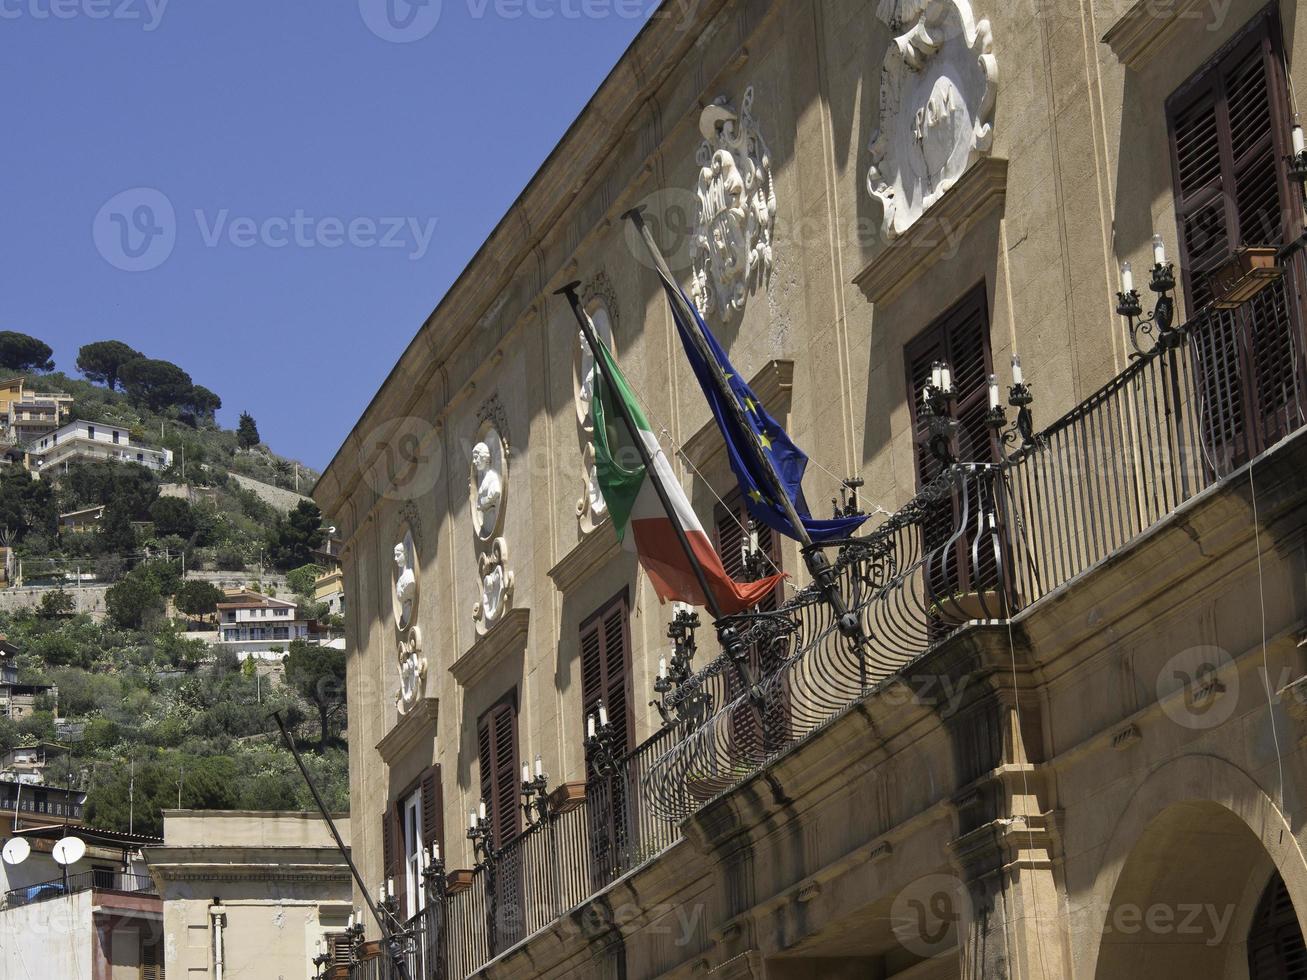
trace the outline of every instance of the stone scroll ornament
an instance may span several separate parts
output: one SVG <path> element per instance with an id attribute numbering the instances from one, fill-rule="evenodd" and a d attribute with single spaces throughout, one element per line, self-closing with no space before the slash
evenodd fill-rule
<path id="1" fill-rule="evenodd" d="M 400 686 L 396 699 L 397 708 L 401 716 L 411 710 L 424 695 L 428 661 L 422 655 L 421 631 L 416 622 L 420 593 L 420 589 L 416 547 L 412 530 L 406 529 L 402 540 L 395 545 L 393 551 L 393 615 L 398 638 L 398 651 Z"/>
<path id="2" fill-rule="evenodd" d="M 877 13 L 894 34 L 881 69 L 880 126 L 870 144 L 871 164 L 867 181 L 869 191 L 883 207 L 882 233 L 888 241 L 901 235 L 962 176 L 970 164 L 991 151 L 998 76 L 990 21 L 976 21 L 969 0 L 881 0 Z"/>
<path id="3" fill-rule="evenodd" d="M 508 544 L 502 535 L 507 500 L 508 446 L 495 421 L 487 417 L 482 420 L 472 451 L 469 491 L 478 565 L 479 598 L 473 609 L 473 616 L 478 635 L 484 635 L 502 619 L 504 613 L 511 607 L 514 579 L 513 573 L 508 567 Z"/>
<path id="4" fill-rule="evenodd" d="M 698 206 L 692 257 L 693 269 L 692 296 L 702 315 L 725 320 L 740 314 L 750 293 L 771 274 L 772 262 L 772 237 L 777 210 L 770 155 L 752 112 L 754 89 L 747 88 L 738 112 L 723 95 L 702 110 L 698 126 L 704 138 L 696 158 L 700 169 L 697 187 Z"/>

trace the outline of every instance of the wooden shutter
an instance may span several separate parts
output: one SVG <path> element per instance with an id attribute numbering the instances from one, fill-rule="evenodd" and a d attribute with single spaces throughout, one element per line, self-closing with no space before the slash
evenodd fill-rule
<path id="1" fill-rule="evenodd" d="M 332 958 L 331 965 L 351 965 L 351 946 L 349 937 L 342 933 L 332 933 L 325 937 Z"/>
<path id="2" fill-rule="evenodd" d="M 156 942 L 148 942 L 142 945 L 140 972 L 141 980 L 164 980 L 165 974 L 165 968 L 162 945 Z"/>
<path id="3" fill-rule="evenodd" d="M 615 725 L 618 751 L 624 754 L 632 748 L 634 739 L 631 691 L 631 653 L 629 635 L 629 609 L 626 591 L 612 599 L 581 625 L 582 725 L 589 714 L 596 712 L 599 699 L 603 700 L 611 724 Z"/>
<path id="4" fill-rule="evenodd" d="M 1282 878 L 1277 872 L 1265 890 L 1257 908 L 1248 936 L 1247 944 L 1250 980 L 1307 980 L 1307 950 L 1292 902 Z"/>
<path id="5" fill-rule="evenodd" d="M 393 805 L 386 808 L 381 817 L 383 852 L 383 875 L 386 879 L 397 877 L 397 871 L 402 861 L 402 839 L 399 835 L 396 817 L 396 809 Z"/>
<path id="6" fill-rule="evenodd" d="M 944 361 L 950 366 L 956 397 L 951 406 L 952 417 L 959 423 L 951 450 L 960 462 L 998 462 L 996 438 L 985 422 L 988 406 L 988 375 L 992 373 L 987 290 L 982 282 L 905 347 L 905 362 L 916 449 L 916 463 L 919 487 L 927 486 L 943 472 L 943 466 L 929 449 L 929 428 L 922 395 L 936 361 Z M 942 563 L 933 563 L 929 588 L 934 597 L 991 587 L 998 574 L 991 549 L 980 548 L 981 567 L 970 568 L 970 543 L 964 534 Z M 969 481 L 965 487 L 970 499 L 955 499 L 953 507 L 935 507 L 922 521 L 926 548 L 941 548 L 950 538 L 966 507 L 970 514 L 970 526 L 976 526 L 975 510 L 980 504 L 977 482 Z"/>
<path id="7" fill-rule="evenodd" d="M 439 843 L 443 856 L 445 849 L 443 818 L 444 812 L 443 789 L 440 764 L 435 764 L 427 769 L 420 779 L 422 820 L 422 838 L 424 846 L 429 854 L 432 843 Z"/>
<path id="8" fill-rule="evenodd" d="M 1278 14 L 1269 7 L 1167 100 L 1183 283 L 1191 312 L 1205 307 L 1212 299 L 1210 276 L 1240 245 L 1281 245 L 1296 235 L 1300 218 L 1298 193 L 1292 193 L 1284 161 L 1289 149 L 1286 129 L 1288 114 Z M 1239 310 L 1213 311 L 1194 336 L 1193 353 L 1203 405 L 1203 424 L 1208 460 L 1220 472 L 1246 461 L 1300 423 L 1302 332 L 1295 304 L 1287 300 L 1286 286 L 1276 284 Z"/>
<path id="9" fill-rule="evenodd" d="M 1279 245 L 1290 238 L 1297 215 L 1285 206 L 1291 199 L 1284 159 L 1288 152 L 1286 127 L 1289 114 L 1284 90 L 1278 17 L 1272 7 L 1255 18 L 1227 47 L 1168 99 L 1167 108 L 1183 279 L 1190 310 L 1203 308 L 1212 297 L 1208 276 L 1240 245 Z"/>
<path id="10" fill-rule="evenodd" d="M 500 847 L 520 831 L 520 819 L 518 777 L 517 722 L 515 691 L 511 693 L 491 708 L 480 719 L 478 729 L 481 798 L 486 804 L 494 842 Z"/>

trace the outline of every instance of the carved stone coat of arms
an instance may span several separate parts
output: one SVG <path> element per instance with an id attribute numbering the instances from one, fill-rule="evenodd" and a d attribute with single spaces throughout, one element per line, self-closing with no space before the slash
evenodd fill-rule
<path id="1" fill-rule="evenodd" d="M 743 310 L 749 292 L 769 275 L 772 264 L 772 238 L 776 209 L 770 155 L 752 113 L 754 94 L 752 87 L 748 88 L 737 111 L 723 95 L 702 110 L 699 129 L 704 137 L 696 158 L 700 169 L 697 185 L 698 210 L 693 247 L 693 299 L 704 316 L 731 317 Z"/>
<path id="2" fill-rule="evenodd" d="M 868 190 L 883 206 L 882 231 L 887 240 L 901 235 L 962 176 L 971 163 L 991 150 L 998 74 L 989 20 L 976 21 L 969 0 L 881 0 L 877 14 L 895 33 L 881 70 L 880 127 L 871 140 Z"/>

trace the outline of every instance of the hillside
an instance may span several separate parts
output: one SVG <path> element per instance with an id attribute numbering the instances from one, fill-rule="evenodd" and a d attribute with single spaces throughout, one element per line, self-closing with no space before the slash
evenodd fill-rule
<path id="1" fill-rule="evenodd" d="M 19 652 L 10 659 L 22 684 L 48 686 L 22 720 L 0 717 L 0 753 L 21 745 L 46 746 L 48 782 L 87 790 L 87 822 L 111 829 L 158 833 L 162 808 L 309 809 L 313 802 L 269 714 L 281 709 L 329 805 L 347 809 L 343 651 L 297 639 L 287 643 L 285 663 L 244 660 L 216 642 L 216 604 L 223 596 L 208 580 L 217 571 L 257 589 L 268 572 L 291 584 L 296 618 L 338 633 L 343 623 L 313 599 L 314 553 L 328 532 L 315 504 L 294 494 L 309 489 L 318 474 L 260 444 L 252 418 L 242 417 L 242 432 L 222 429 L 213 418 L 220 396 L 189 383 L 189 375 L 150 368 L 159 377 L 174 377 L 170 401 L 157 386 L 102 377 L 82 379 L 5 360 L 4 334 L 0 331 L 0 379 L 23 373 L 29 390 L 73 396 L 72 417 L 129 428 L 131 441 L 172 449 L 173 465 L 159 473 L 130 462 L 80 460 L 35 480 L 19 465 L 0 466 L 0 544 L 11 549 L 29 592 L 16 611 L 0 612 L 0 640 Z M 71 591 L 89 582 L 106 591 L 104 615 L 72 615 Z"/>

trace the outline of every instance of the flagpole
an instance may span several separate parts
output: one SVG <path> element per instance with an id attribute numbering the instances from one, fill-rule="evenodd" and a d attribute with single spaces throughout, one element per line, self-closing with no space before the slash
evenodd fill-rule
<path id="1" fill-rule="evenodd" d="M 769 489 L 785 512 L 799 538 L 806 565 L 835 614 L 839 629 L 845 635 L 862 643 L 865 639 L 858 618 L 848 610 L 835 580 L 834 571 L 824 552 L 814 544 L 773 464 L 750 438 L 749 450 L 770 485 Z M 701 358 L 705 361 L 720 396 L 742 431 L 748 434 L 751 430 L 717 360 L 699 333 L 693 311 L 683 307 L 690 338 Z M 643 205 L 626 212 L 623 217 L 631 221 L 639 232 L 662 278 L 669 284 L 676 284 L 669 268 L 643 218 Z M 684 305 L 685 299 L 676 289 L 676 301 Z"/>
<path id="2" fill-rule="evenodd" d="M 613 399 L 618 413 L 629 432 L 645 467 L 647 477 L 652 483 L 669 520 L 675 529 L 678 540 L 692 568 L 708 609 L 715 621 L 723 618 L 722 610 L 708 584 L 706 576 L 698 559 L 694 553 L 685 530 L 677 516 L 657 473 L 652 456 L 638 428 L 629 414 L 628 407 L 620 396 Z M 618 394 L 618 389 L 604 368 L 599 354 L 598 341 L 589 318 L 583 310 L 577 292 L 580 282 L 576 281 L 565 285 L 554 292 L 567 298 L 593 356 L 596 369 L 608 383 L 611 390 Z M 634 533 L 633 529 L 628 529 L 628 533 Z"/>

